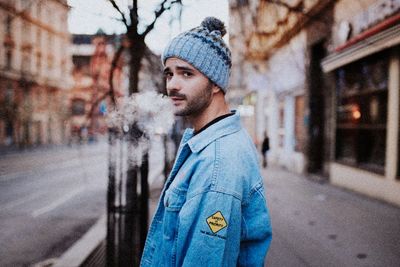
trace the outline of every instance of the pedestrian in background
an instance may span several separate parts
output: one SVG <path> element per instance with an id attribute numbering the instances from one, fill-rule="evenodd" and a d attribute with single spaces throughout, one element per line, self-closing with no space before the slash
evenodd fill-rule
<path id="1" fill-rule="evenodd" d="M 268 152 L 270 148 L 269 143 L 269 138 L 267 132 L 264 133 L 264 138 L 262 144 L 261 150 L 263 159 L 263 164 L 262 162 L 263 168 L 265 168 L 267 167 L 267 152 Z"/>
<path id="2" fill-rule="evenodd" d="M 222 38 L 226 31 L 223 23 L 215 18 L 206 18 L 200 26 L 177 36 L 165 48 L 162 59 L 166 81 L 167 92 L 173 103 L 175 115 L 184 116 L 190 123 L 193 128 L 185 130 L 179 148 L 174 165 L 162 192 L 156 212 L 149 230 L 140 266 L 262 266 L 271 241 L 271 224 L 265 198 L 262 177 L 260 173 L 256 148 L 245 129 L 241 126 L 239 113 L 230 110 L 225 99 L 231 67 L 231 53 Z"/>

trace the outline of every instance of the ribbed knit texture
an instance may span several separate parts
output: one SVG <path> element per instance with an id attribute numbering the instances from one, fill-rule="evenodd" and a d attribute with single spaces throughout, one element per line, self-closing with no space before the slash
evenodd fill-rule
<path id="1" fill-rule="evenodd" d="M 214 18 L 207 18 L 203 21 L 202 25 L 189 31 L 183 33 L 172 39 L 166 47 L 162 56 L 162 61 L 164 65 L 168 58 L 175 57 L 183 60 L 189 63 L 207 77 L 225 92 L 226 92 L 228 86 L 231 64 L 231 53 L 229 49 L 222 38 L 223 34 L 225 33 L 225 29 L 217 30 L 211 26 L 205 24 L 204 22 L 208 20 L 217 20 L 223 27 L 223 23 Z"/>

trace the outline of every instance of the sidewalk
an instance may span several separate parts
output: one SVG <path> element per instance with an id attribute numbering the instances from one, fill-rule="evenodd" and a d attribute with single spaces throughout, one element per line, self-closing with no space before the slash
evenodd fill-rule
<path id="1" fill-rule="evenodd" d="M 328 183 L 320 183 L 303 176 L 292 173 L 278 167 L 272 166 L 263 171 L 266 193 L 273 229 L 273 241 L 266 260 L 266 266 L 270 267 L 335 266 L 345 267 L 364 266 L 376 266 L 395 267 L 400 266 L 400 208 L 333 186 Z M 153 180 L 150 196 L 150 218 L 155 211 L 162 185 L 162 177 Z M 105 235 L 105 224 L 100 231 Z"/>
<path id="2" fill-rule="evenodd" d="M 267 197 L 273 228 L 273 240 L 266 262 L 269 267 L 300 266 L 387 266 L 400 266 L 400 208 L 333 186 L 328 183 L 319 183 L 273 166 L 263 171 Z"/>

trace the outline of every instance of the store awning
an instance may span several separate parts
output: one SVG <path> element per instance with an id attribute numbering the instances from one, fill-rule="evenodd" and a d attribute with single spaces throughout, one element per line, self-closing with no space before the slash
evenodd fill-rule
<path id="1" fill-rule="evenodd" d="M 340 47 L 336 48 L 335 52 L 326 57 L 322 62 L 321 65 L 324 72 L 328 72 L 367 56 L 386 49 L 400 44 L 400 14 L 398 14 L 382 22 L 368 30 L 356 36 Z"/>

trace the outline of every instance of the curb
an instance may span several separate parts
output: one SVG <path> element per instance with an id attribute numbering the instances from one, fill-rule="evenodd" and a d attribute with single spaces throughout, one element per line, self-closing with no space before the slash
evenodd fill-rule
<path id="1" fill-rule="evenodd" d="M 85 233 L 83 237 L 76 242 L 58 259 L 52 267 L 78 267 L 82 265 L 85 261 L 106 237 L 106 215 L 103 215 L 95 224 L 95 225 L 91 227 L 89 231 Z"/>

